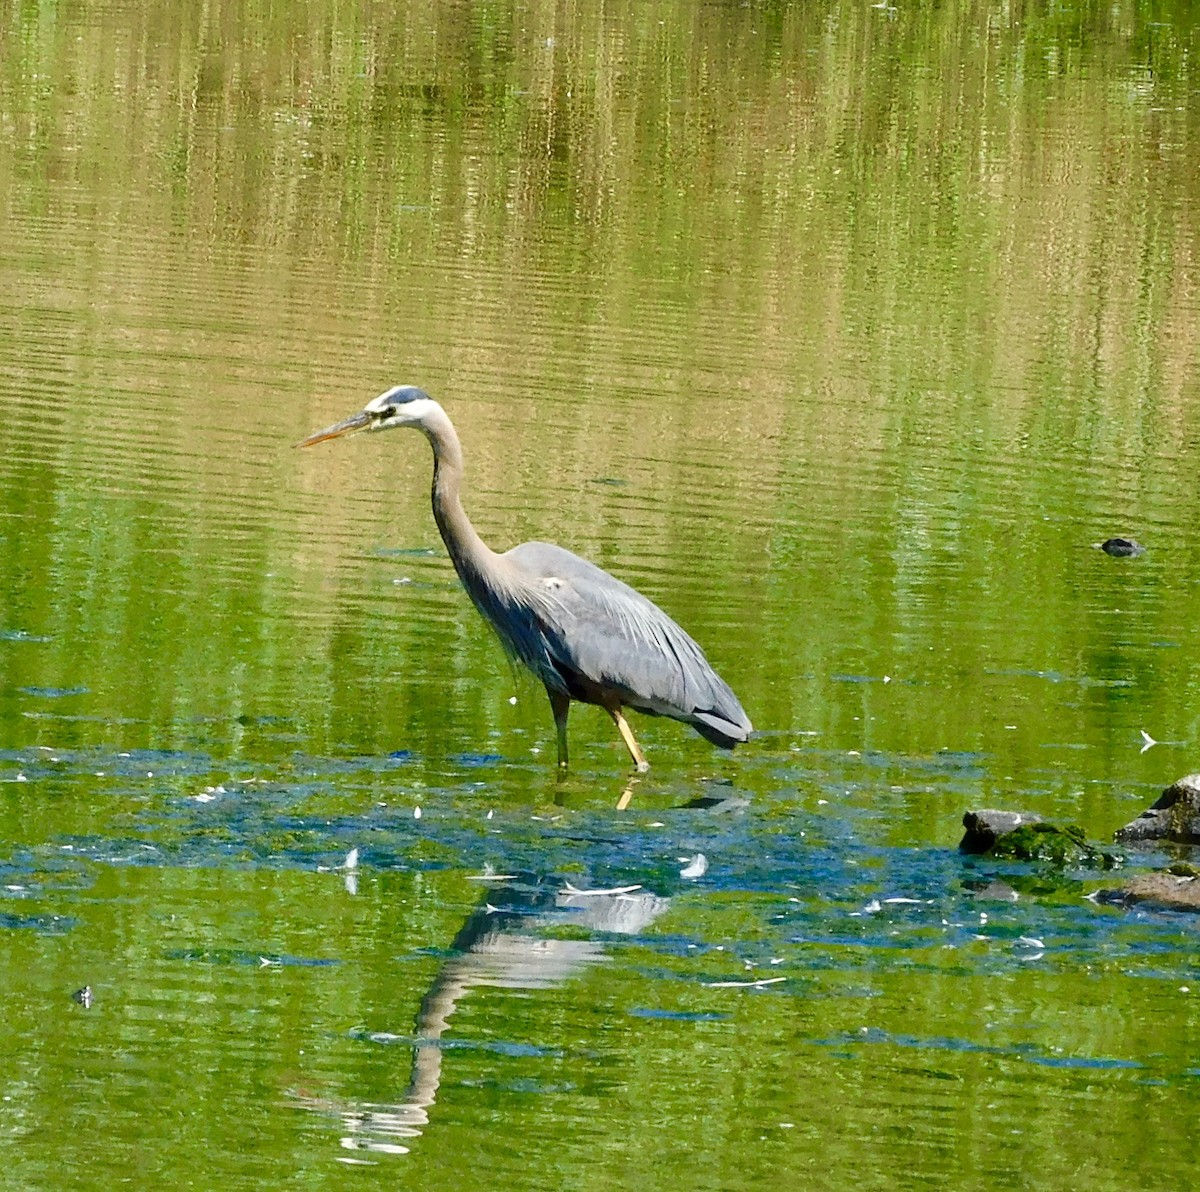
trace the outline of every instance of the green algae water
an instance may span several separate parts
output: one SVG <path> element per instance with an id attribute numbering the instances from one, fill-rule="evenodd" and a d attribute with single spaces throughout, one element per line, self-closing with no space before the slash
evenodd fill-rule
<path id="1" fill-rule="evenodd" d="M 1086 897 L 1113 876 L 988 862 L 956 853 L 965 809 L 1003 805 L 1077 823 L 1100 842 L 1200 760 L 1200 24 L 1184 4 L 613 4 L 135 5 L 12 3 L 0 10 L 0 1178 L 4 1187 L 821 1188 L 1168 1188 L 1195 1182 L 1188 1124 L 1200 1106 L 1198 926 L 1186 917 L 1100 907 Z M 467 509 L 490 546 L 550 539 L 594 560 L 656 600 L 700 641 L 761 732 L 731 757 L 667 720 L 634 724 L 654 768 L 637 779 L 604 713 L 575 709 L 570 776 L 556 775 L 554 724 L 540 688 L 513 669 L 459 587 L 428 510 L 429 450 L 419 436 L 382 435 L 296 452 L 295 442 L 398 382 L 418 383 L 441 401 L 463 436 Z M 1138 539 L 1145 554 L 1113 559 L 1093 547 L 1114 534 Z"/>

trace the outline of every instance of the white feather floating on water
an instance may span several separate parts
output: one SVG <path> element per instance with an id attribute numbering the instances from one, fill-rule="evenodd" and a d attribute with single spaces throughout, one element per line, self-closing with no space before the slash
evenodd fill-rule
<path id="1" fill-rule="evenodd" d="M 568 882 L 563 885 L 563 892 L 569 896 L 578 897 L 619 895 L 634 892 L 643 887 L 639 884 L 603 889 L 578 889 Z"/>
<path id="2" fill-rule="evenodd" d="M 726 981 L 705 983 L 707 988 L 756 988 L 778 983 L 789 980 L 784 976 L 745 981 Z"/>
<path id="3" fill-rule="evenodd" d="M 317 866 L 317 872 L 328 872 L 353 871 L 357 868 L 359 857 L 359 848 L 356 846 L 349 850 L 341 864 L 334 866 Z"/>

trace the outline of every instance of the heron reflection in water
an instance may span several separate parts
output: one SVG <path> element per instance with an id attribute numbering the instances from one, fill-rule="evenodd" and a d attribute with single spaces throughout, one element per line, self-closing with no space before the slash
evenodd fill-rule
<path id="1" fill-rule="evenodd" d="M 639 773 L 649 766 L 622 711 L 627 708 L 688 723 L 713 744 L 729 749 L 749 738 L 753 727 L 736 696 L 708 662 L 698 644 L 653 602 L 595 565 L 556 545 L 530 541 L 499 554 L 481 540 L 462 508 L 460 496 L 464 459 L 457 433 L 442 407 L 420 388 L 398 385 L 375 398 L 357 413 L 308 437 L 300 445 L 305 447 L 361 431 L 411 427 L 425 433 L 434 454 L 432 503 L 435 520 L 461 581 L 479 612 L 495 631 L 509 654 L 522 662 L 545 686 L 556 723 L 559 766 L 568 766 L 567 723 L 571 700 L 600 706 L 612 717 Z"/>
<path id="2" fill-rule="evenodd" d="M 365 1038 L 376 1045 L 407 1044 L 412 1047 L 412 1071 L 402 1096 L 393 1102 L 338 1099 L 296 1089 L 290 1094 L 298 1106 L 338 1120 L 345 1131 L 340 1142 L 345 1150 L 382 1154 L 405 1154 L 428 1127 L 439 1090 L 452 1017 L 463 998 L 474 989 L 547 990 L 561 987 L 608 958 L 604 942 L 594 938 L 558 938 L 548 933 L 565 926 L 598 934 L 632 936 L 641 933 L 670 906 L 670 899 L 637 886 L 609 890 L 577 889 L 558 878 L 525 873 L 485 878 L 488 892 L 457 934 L 448 957 L 421 1002 L 412 1033 L 373 1032 Z"/>

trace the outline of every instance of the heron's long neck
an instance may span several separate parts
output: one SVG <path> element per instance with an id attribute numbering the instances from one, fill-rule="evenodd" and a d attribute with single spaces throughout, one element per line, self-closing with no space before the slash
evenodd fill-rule
<path id="1" fill-rule="evenodd" d="M 440 409 L 437 417 L 425 426 L 425 432 L 432 446 L 435 461 L 432 488 L 432 504 L 435 520 L 457 572 L 470 593 L 474 596 L 478 584 L 486 581 L 489 571 L 495 569 L 496 555 L 480 538 L 463 509 L 460 498 L 463 464 L 461 444 L 449 418 Z"/>

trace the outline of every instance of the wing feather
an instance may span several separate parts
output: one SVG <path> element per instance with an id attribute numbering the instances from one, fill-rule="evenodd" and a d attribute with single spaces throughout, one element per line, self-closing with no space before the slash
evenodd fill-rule
<path id="1" fill-rule="evenodd" d="M 679 625 L 649 599 L 595 565 L 557 546 L 533 542 L 515 548 L 502 557 L 521 573 L 523 602 L 514 600 L 504 613 L 513 636 L 512 649 L 549 685 L 576 695 L 579 687 L 598 688 L 616 695 L 621 703 L 646 712 L 686 721 L 715 743 L 728 746 L 747 739 L 753 727 L 733 692 L 708 662 L 701 648 Z"/>

